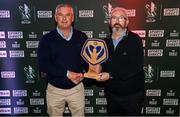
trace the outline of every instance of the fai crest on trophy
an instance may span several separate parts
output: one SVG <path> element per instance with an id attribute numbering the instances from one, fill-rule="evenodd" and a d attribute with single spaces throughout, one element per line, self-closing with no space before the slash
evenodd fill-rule
<path id="1" fill-rule="evenodd" d="M 92 78 L 96 79 L 99 78 L 99 77 L 96 72 L 93 71 L 92 66 L 95 65 L 103 63 L 104 61 L 108 59 L 108 52 L 106 44 L 104 40 L 96 39 L 87 39 L 82 49 L 81 54 L 81 55 L 85 61 L 89 64 L 89 68 L 88 72 L 83 75 L 87 78 Z"/>

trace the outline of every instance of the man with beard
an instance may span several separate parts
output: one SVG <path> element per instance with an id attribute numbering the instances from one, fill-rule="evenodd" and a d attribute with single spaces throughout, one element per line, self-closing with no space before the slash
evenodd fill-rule
<path id="1" fill-rule="evenodd" d="M 102 64 L 102 68 L 103 72 L 98 75 L 102 76 L 97 80 L 100 81 L 106 81 L 105 84 L 105 90 L 107 98 L 107 109 L 108 115 L 113 116 L 132 116 L 132 115 L 136 116 L 141 114 L 141 110 L 143 105 L 144 95 L 144 82 L 143 59 L 143 50 L 142 41 L 140 37 L 136 34 L 127 29 L 129 22 L 128 17 L 126 11 L 126 9 L 118 7 L 116 7 L 111 11 L 111 15 L 109 23 L 112 32 L 110 36 L 105 39 L 107 46 L 109 54 L 109 57 L 107 61 L 106 61 Z"/>

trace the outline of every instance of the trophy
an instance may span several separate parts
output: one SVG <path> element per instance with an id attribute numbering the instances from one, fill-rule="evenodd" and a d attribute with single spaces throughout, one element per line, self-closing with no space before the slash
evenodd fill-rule
<path id="1" fill-rule="evenodd" d="M 98 73 L 95 72 L 92 67 L 94 65 L 100 64 L 104 62 L 104 61 L 108 59 L 108 52 L 106 44 L 104 40 L 98 39 L 87 39 L 82 49 L 81 54 L 81 55 L 85 61 L 89 64 L 89 69 L 87 73 L 84 73 L 84 77 L 87 78 L 98 79 L 99 77 Z"/>

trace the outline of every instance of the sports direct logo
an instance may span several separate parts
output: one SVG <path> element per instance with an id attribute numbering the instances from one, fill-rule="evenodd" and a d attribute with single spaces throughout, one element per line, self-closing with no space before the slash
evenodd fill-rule
<path id="1" fill-rule="evenodd" d="M 93 18 L 94 16 L 94 10 L 79 10 L 79 17 L 84 18 Z"/>

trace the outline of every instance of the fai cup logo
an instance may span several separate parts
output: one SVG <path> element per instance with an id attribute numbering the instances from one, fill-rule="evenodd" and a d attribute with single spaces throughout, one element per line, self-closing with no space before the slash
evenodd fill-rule
<path id="1" fill-rule="evenodd" d="M 146 4 L 145 8 L 146 8 L 147 17 L 146 22 L 154 22 L 157 20 L 155 19 L 157 15 L 156 11 L 157 13 L 157 8 L 154 2 L 150 1 L 152 2 L 150 4 Z"/>
<path id="2" fill-rule="evenodd" d="M 144 66 L 145 78 L 145 83 L 152 83 L 154 79 L 154 73 L 155 71 L 153 67 L 149 64 L 146 66 Z"/>
<path id="3" fill-rule="evenodd" d="M 24 24 L 30 24 L 31 23 L 30 18 L 31 20 L 31 16 L 30 12 L 31 12 L 29 8 L 25 3 L 23 6 L 19 6 L 19 11 L 21 15 L 21 21 L 22 19 L 21 23 Z"/>
<path id="4" fill-rule="evenodd" d="M 108 52 L 106 44 L 104 40 L 96 39 L 88 39 L 85 43 L 82 49 L 81 54 L 81 55 L 86 62 L 89 63 L 89 69 L 88 73 L 85 73 L 84 76 L 88 78 L 96 78 L 94 79 L 98 78 L 97 74 L 93 72 L 93 71 L 91 67 L 93 65 L 95 65 L 103 63 L 104 61 L 108 59 Z"/>
<path id="5" fill-rule="evenodd" d="M 109 2 L 108 5 L 103 5 L 103 9 L 105 14 L 105 19 L 104 23 L 108 23 L 108 19 L 112 16 L 110 16 L 112 10 L 112 6 Z"/>
<path id="6" fill-rule="evenodd" d="M 28 67 L 24 67 L 24 69 L 27 81 L 26 79 L 26 83 L 34 83 L 35 81 L 34 80 L 36 76 L 35 75 L 35 70 L 31 67 L 33 66 L 28 65 Z"/>

